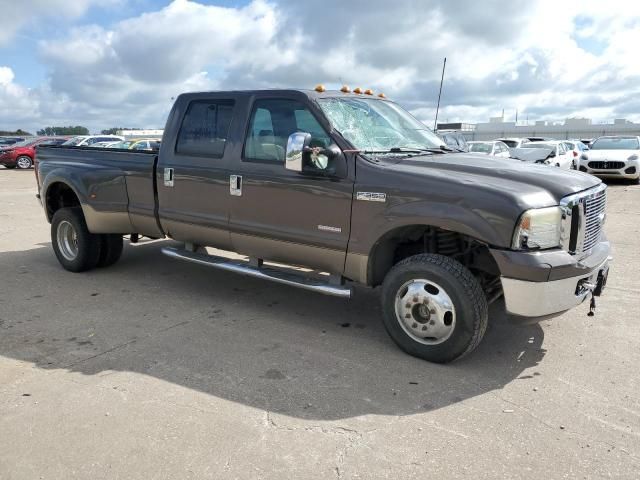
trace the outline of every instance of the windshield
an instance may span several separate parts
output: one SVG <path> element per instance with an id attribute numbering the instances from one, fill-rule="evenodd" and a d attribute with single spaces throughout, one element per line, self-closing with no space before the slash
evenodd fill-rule
<path id="1" fill-rule="evenodd" d="M 109 148 L 128 149 L 131 146 L 133 142 L 131 141 L 122 141 L 114 143 L 113 143 L 109 145 Z"/>
<path id="2" fill-rule="evenodd" d="M 33 145 L 38 142 L 39 139 L 32 139 L 34 138 L 30 139 L 24 140 L 23 141 L 15 143 L 12 145 L 10 146 L 15 147 L 25 147 Z"/>
<path id="3" fill-rule="evenodd" d="M 521 144 L 521 148 L 539 148 L 554 149 L 555 145 L 543 143 L 527 143 L 522 145 Z"/>
<path id="4" fill-rule="evenodd" d="M 640 146 L 637 138 L 630 137 L 626 138 L 602 138 L 598 139 L 593 143 L 591 145 L 591 150 L 633 150 L 640 149 Z"/>
<path id="5" fill-rule="evenodd" d="M 64 146 L 76 146 L 83 141 L 86 137 L 82 136 L 77 136 L 70 139 L 62 144 Z"/>
<path id="6" fill-rule="evenodd" d="M 488 143 L 469 143 L 469 150 L 472 152 L 477 152 L 489 154 L 492 152 L 492 148 L 493 148 L 492 144 Z"/>
<path id="7" fill-rule="evenodd" d="M 334 128 L 357 149 L 364 151 L 387 151 L 393 148 L 418 149 L 439 148 L 444 144 L 442 140 L 408 112 L 392 102 L 368 98 L 346 98 L 331 98 L 319 99 L 320 106 Z"/>

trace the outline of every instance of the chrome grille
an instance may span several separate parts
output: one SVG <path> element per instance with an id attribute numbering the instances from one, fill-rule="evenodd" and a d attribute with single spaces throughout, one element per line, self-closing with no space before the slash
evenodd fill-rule
<path id="1" fill-rule="evenodd" d="M 606 204 L 606 185 L 600 185 L 584 192 L 565 197 L 561 202 L 561 207 L 563 211 L 561 230 L 561 243 L 564 249 L 573 255 L 586 255 L 600 240 L 603 226 Z"/>
<path id="2" fill-rule="evenodd" d="M 586 252 L 589 250 L 599 241 L 603 224 L 604 217 L 600 215 L 604 215 L 606 204 L 606 190 L 604 189 L 593 196 L 587 197 L 584 203 L 584 238 L 582 251 Z"/>
<path id="3" fill-rule="evenodd" d="M 625 163 L 620 161 L 589 161 L 588 164 L 589 168 L 602 170 L 609 169 L 620 169 L 625 167 Z"/>

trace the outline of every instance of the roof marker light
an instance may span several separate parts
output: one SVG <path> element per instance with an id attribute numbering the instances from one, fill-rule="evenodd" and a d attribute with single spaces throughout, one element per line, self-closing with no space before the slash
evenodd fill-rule
<path id="1" fill-rule="evenodd" d="M 362 94 L 362 89 L 360 87 L 356 87 L 353 91 L 353 93 L 358 94 Z"/>
<path id="2" fill-rule="evenodd" d="M 386 95 L 385 94 L 381 92 L 381 93 L 378 94 L 378 97 L 381 98 L 386 98 Z"/>
<path id="3" fill-rule="evenodd" d="M 369 95 L 373 95 L 373 90 L 371 89 L 366 89 L 364 92 L 364 94 Z"/>
<path id="4" fill-rule="evenodd" d="M 343 85 L 341 89 L 339 90 L 344 93 L 349 93 L 350 91 L 350 89 L 348 85 Z"/>
<path id="5" fill-rule="evenodd" d="M 315 87 L 315 91 L 321 93 L 326 91 L 325 85 L 319 84 Z"/>

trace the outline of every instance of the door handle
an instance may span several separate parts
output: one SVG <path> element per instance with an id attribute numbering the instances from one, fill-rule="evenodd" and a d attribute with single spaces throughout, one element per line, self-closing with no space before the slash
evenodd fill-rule
<path id="1" fill-rule="evenodd" d="M 174 185 L 174 169 L 172 168 L 165 168 L 164 171 L 164 186 L 171 187 L 175 186 Z"/>
<path id="2" fill-rule="evenodd" d="M 241 196 L 242 194 L 242 176 L 238 175 L 230 175 L 230 194 L 233 196 Z"/>

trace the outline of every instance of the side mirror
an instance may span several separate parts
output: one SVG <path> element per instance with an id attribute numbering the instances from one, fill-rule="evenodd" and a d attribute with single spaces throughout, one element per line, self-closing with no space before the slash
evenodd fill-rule
<path id="1" fill-rule="evenodd" d="M 286 169 L 298 172 L 302 172 L 303 168 L 303 155 L 310 145 L 311 135 L 305 132 L 295 132 L 290 135 L 288 139 L 285 157 L 285 167 Z"/>

